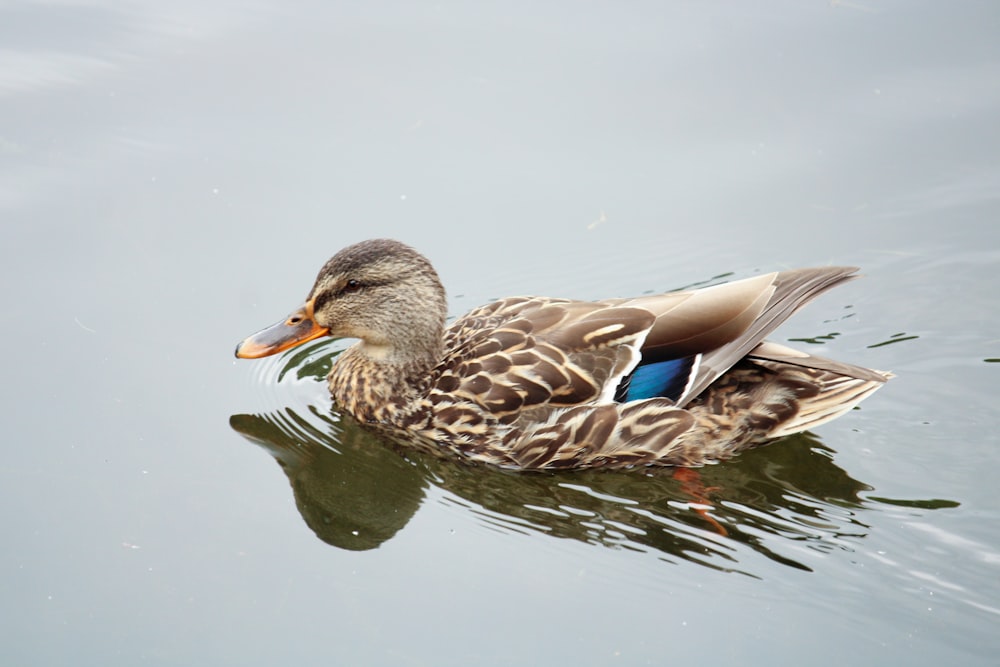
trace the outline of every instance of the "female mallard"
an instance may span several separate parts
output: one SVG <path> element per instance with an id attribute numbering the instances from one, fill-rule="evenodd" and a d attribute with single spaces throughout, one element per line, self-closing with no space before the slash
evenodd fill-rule
<path id="1" fill-rule="evenodd" d="M 844 413 L 883 385 L 892 374 L 819 358 L 762 339 L 809 300 L 854 276 L 856 268 L 832 267 L 784 271 L 697 290 L 594 302 L 538 297 L 507 297 L 472 311 L 446 326 L 446 294 L 428 259 L 400 242 L 382 239 L 362 242 L 339 251 L 321 270 L 304 305 L 283 321 L 244 340 L 236 349 L 237 357 L 257 359 L 325 335 L 360 339 L 337 358 L 328 376 L 329 389 L 339 407 L 360 420 L 431 451 L 453 451 L 471 460 L 519 469 L 622 467 L 653 465 L 695 466 L 724 459 L 740 450 L 821 424 Z"/>

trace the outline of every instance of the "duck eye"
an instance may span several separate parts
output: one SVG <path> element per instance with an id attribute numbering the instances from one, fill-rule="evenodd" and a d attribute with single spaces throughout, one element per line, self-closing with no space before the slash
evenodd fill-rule
<path id="1" fill-rule="evenodd" d="M 358 291 L 361 287 L 361 283 L 354 279 L 349 279 L 346 283 L 343 289 L 344 292 L 354 292 Z"/>

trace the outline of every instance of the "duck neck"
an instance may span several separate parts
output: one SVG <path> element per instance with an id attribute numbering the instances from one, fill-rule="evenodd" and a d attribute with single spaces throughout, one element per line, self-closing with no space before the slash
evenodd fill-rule
<path id="1" fill-rule="evenodd" d="M 430 384 L 431 373 L 439 362 L 442 345 L 440 333 L 435 345 L 429 344 L 419 348 L 406 349 L 402 355 L 399 347 L 360 342 L 349 348 L 339 356 L 328 377 L 329 389 L 336 403 L 362 422 L 394 423 L 414 409 L 417 401 L 426 394 Z"/>

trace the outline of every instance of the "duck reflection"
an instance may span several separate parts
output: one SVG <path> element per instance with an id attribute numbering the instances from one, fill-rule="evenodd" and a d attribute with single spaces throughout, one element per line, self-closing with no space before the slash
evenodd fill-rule
<path id="1" fill-rule="evenodd" d="M 809 570 L 792 556 L 803 547 L 820 550 L 851 549 L 868 530 L 858 517 L 864 502 L 860 494 L 871 489 L 834 464 L 828 449 L 809 433 L 790 437 L 772 446 L 751 451 L 724 464 L 698 469 L 654 469 L 628 472 L 516 473 L 438 458 L 398 447 L 382 440 L 345 415 L 325 414 L 310 406 L 299 413 L 290 408 L 264 415 L 233 415 L 231 425 L 238 433 L 269 451 L 288 477 L 302 518 L 321 540 L 337 547 L 354 550 L 374 549 L 394 536 L 418 510 L 429 484 L 447 490 L 483 521 L 512 531 L 541 533 L 611 547 L 653 552 L 666 561 L 690 560 L 717 569 L 746 572 L 740 561 L 747 548 L 788 566 Z"/>
<path id="2" fill-rule="evenodd" d="M 346 422 L 339 424 L 314 412 L 310 415 L 329 429 L 325 431 L 288 408 L 282 413 L 263 415 L 233 415 L 229 422 L 233 429 L 271 454 L 289 479 L 298 509 L 306 523 L 321 540 L 335 546 L 351 550 L 366 550 L 375 548 L 395 535 L 412 517 L 422 501 L 427 482 L 416 468 L 357 425 Z"/>

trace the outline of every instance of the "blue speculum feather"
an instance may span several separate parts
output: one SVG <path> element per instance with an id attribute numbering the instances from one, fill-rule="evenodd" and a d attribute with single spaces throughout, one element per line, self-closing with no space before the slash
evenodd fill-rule
<path id="1" fill-rule="evenodd" d="M 631 401 L 657 397 L 665 397 L 675 400 L 681 396 L 688 383 L 692 370 L 696 365 L 697 356 L 679 358 L 640 365 L 623 384 L 618 393 L 617 400 L 626 401 Z"/>

